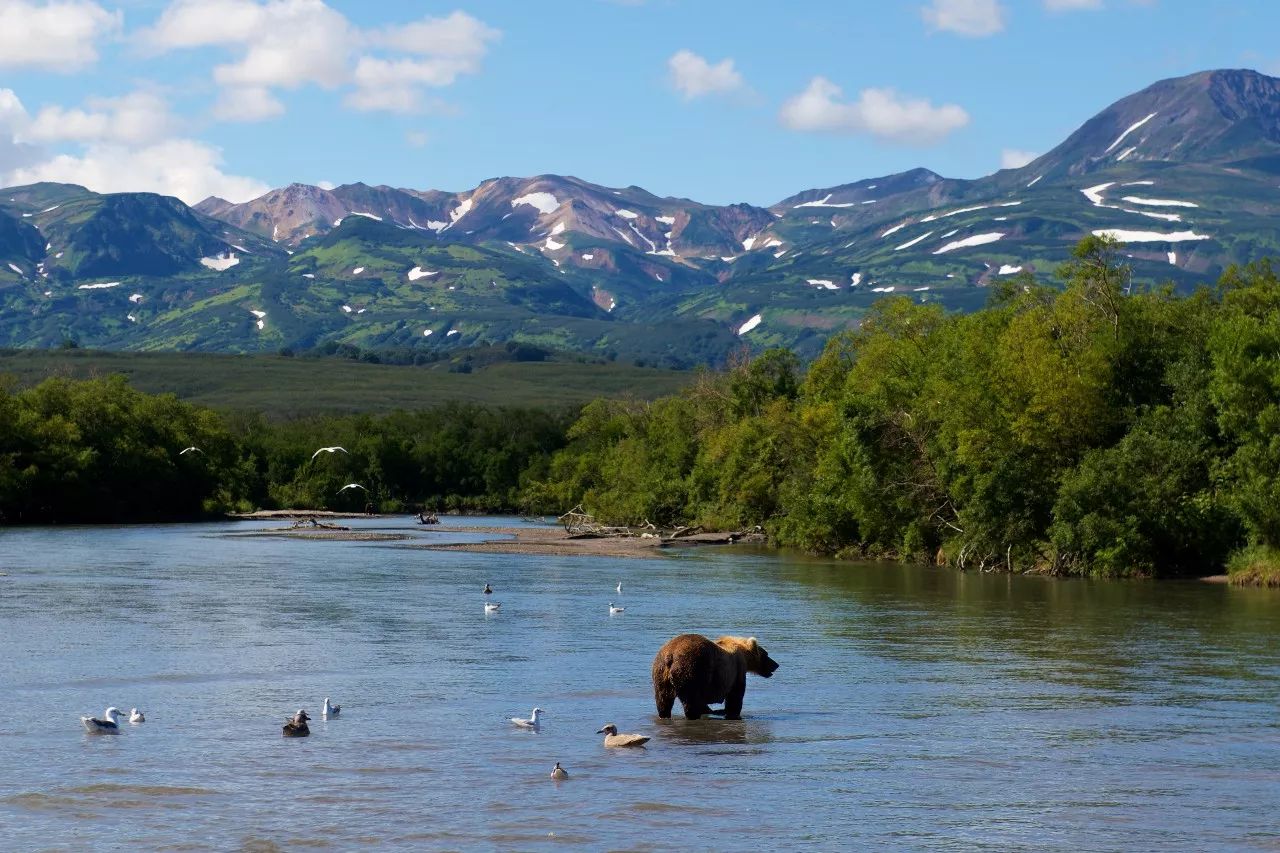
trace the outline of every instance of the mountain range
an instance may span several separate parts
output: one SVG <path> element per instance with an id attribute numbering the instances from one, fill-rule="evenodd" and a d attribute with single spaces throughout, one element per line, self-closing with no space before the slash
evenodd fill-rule
<path id="1" fill-rule="evenodd" d="M 496 177 L 462 193 L 351 184 L 329 189 L 295 183 L 241 204 L 211 197 L 190 208 L 177 199 L 148 193 L 97 194 L 78 186 L 46 183 L 0 190 L 0 346 L 51 346 L 67 340 L 107 349 L 244 352 L 313 347 L 332 341 L 367 347 L 460 347 L 514 340 L 604 356 L 682 365 L 719 360 L 735 347 L 785 345 L 811 355 L 833 331 L 854 325 L 872 302 L 890 292 L 964 311 L 982 304 L 992 281 L 1024 271 L 1050 276 L 1084 234 L 1108 232 L 1124 242 L 1135 281 L 1170 282 L 1183 289 L 1213 280 L 1224 267 L 1280 252 L 1280 80 L 1247 70 L 1220 70 L 1161 81 L 1104 109 L 1052 150 L 1024 166 L 974 180 L 948 179 L 924 169 L 799 192 L 768 208 L 742 204 L 719 206 L 651 194 L 640 187 L 606 188 L 571 176 Z"/>

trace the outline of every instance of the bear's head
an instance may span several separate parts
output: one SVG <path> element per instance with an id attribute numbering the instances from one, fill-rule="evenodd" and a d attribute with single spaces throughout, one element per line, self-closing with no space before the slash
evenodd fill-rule
<path id="1" fill-rule="evenodd" d="M 746 648 L 748 664 L 748 671 L 768 679 L 778 669 L 779 664 L 770 657 L 766 649 L 758 643 L 756 639 L 753 637 L 748 639 Z"/>

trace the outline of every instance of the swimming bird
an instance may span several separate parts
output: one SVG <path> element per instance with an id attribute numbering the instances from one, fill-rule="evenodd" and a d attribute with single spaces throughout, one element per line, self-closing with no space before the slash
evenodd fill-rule
<path id="1" fill-rule="evenodd" d="M 190 452 L 205 453 L 201 449 L 195 446 L 190 446 L 179 452 L 179 455 L 184 455 Z"/>
<path id="2" fill-rule="evenodd" d="M 104 713 L 105 719 L 86 717 L 81 717 L 81 723 L 89 734 L 119 734 L 119 726 L 116 717 L 121 716 L 121 712 L 115 707 L 108 707 Z"/>
<path id="3" fill-rule="evenodd" d="M 625 608 L 621 606 L 615 606 L 611 601 L 609 604 L 609 612 L 611 615 L 623 613 Z"/>
<path id="4" fill-rule="evenodd" d="M 484 605 L 485 612 L 496 612 L 501 608 L 501 604 L 497 602 L 486 602 Z"/>
<path id="5" fill-rule="evenodd" d="M 137 724 L 145 722 L 145 715 L 136 708 L 131 708 L 129 719 L 130 724 Z"/>
<path id="6" fill-rule="evenodd" d="M 643 746 L 649 741 L 651 737 L 632 733 L 619 734 L 615 725 L 611 723 L 598 730 L 597 734 L 605 733 L 604 746 L 608 748 L 625 747 L 638 747 Z"/>
<path id="7" fill-rule="evenodd" d="M 311 458 L 313 461 L 321 452 L 329 453 L 342 452 L 345 454 L 349 453 L 342 446 L 331 446 L 329 447 L 322 447 L 316 450 Z"/>
<path id="8" fill-rule="evenodd" d="M 284 737 L 307 737 L 310 733 L 307 723 L 310 718 L 304 710 L 299 709 L 294 716 L 285 723 L 282 729 L 282 733 Z"/>
<path id="9" fill-rule="evenodd" d="M 564 770 L 559 762 L 556 762 L 554 767 L 550 774 L 550 778 L 556 781 L 563 781 L 569 778 L 567 771 Z"/>
<path id="10" fill-rule="evenodd" d="M 331 717 L 335 717 L 339 715 L 341 710 L 341 706 L 331 704 L 329 697 L 325 697 L 322 712 L 322 717 L 326 718 Z"/>
<path id="11" fill-rule="evenodd" d="M 539 716 L 543 713 L 542 708 L 534 707 L 530 718 L 526 719 L 522 718 L 510 718 L 510 720 L 516 727 L 524 729 L 539 730 L 540 726 Z"/>
<path id="12" fill-rule="evenodd" d="M 360 484 L 356 483 L 350 483 L 340 488 L 337 494 L 339 494 L 349 489 L 356 488 L 363 490 L 368 491 L 367 488 Z"/>
<path id="13" fill-rule="evenodd" d="M 492 594 L 493 591 L 489 583 L 486 582 L 483 590 L 483 594 L 487 596 Z"/>
<path id="14" fill-rule="evenodd" d="M 616 592 L 619 594 L 623 593 L 622 592 L 622 583 L 619 581 L 616 587 Z"/>

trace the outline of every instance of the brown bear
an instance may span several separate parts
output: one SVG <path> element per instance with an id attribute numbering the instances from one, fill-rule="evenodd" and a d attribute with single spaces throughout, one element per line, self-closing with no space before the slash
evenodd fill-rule
<path id="1" fill-rule="evenodd" d="M 671 639 L 658 652 L 653 662 L 652 673 L 655 700 L 660 718 L 670 718 L 675 699 L 680 699 L 686 718 L 695 719 L 713 712 L 709 706 L 713 703 L 724 702 L 724 719 L 740 719 L 748 671 L 768 679 L 779 666 L 758 643 L 755 638 L 723 637 L 714 643 L 702 635 L 686 634 Z"/>

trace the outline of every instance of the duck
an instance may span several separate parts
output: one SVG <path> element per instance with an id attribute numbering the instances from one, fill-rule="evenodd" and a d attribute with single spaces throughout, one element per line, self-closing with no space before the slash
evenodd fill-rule
<path id="1" fill-rule="evenodd" d="M 492 594 L 493 592 L 492 588 L 490 584 L 486 582 L 483 590 L 483 594 L 487 596 Z"/>
<path id="2" fill-rule="evenodd" d="M 283 737 L 307 737 L 310 733 L 307 723 L 310 718 L 304 710 L 299 709 L 293 717 L 284 724 L 282 731 Z"/>
<path id="3" fill-rule="evenodd" d="M 511 723 L 517 727 L 522 729 L 539 730 L 540 726 L 539 716 L 543 713 L 542 709 L 535 707 L 532 710 L 531 717 L 527 719 L 516 717 L 510 719 Z"/>
<path id="4" fill-rule="evenodd" d="M 556 781 L 563 781 L 569 778 L 567 771 L 563 768 L 559 762 L 556 762 L 550 775 L 550 778 Z"/>
<path id="5" fill-rule="evenodd" d="M 501 604 L 497 602 L 486 602 L 484 606 L 485 612 L 489 613 L 496 612 L 501 608 Z"/>
<path id="6" fill-rule="evenodd" d="M 329 697 L 325 697 L 323 702 L 322 717 L 326 718 L 339 716 L 342 706 L 331 704 Z"/>
<path id="7" fill-rule="evenodd" d="M 143 713 L 136 708 L 131 708 L 129 718 L 129 722 L 132 724 L 137 724 L 145 722 L 145 717 Z"/>
<path id="8" fill-rule="evenodd" d="M 631 733 L 619 734 L 615 724 L 609 723 L 597 731 L 597 734 L 605 734 L 603 745 L 607 748 L 632 747 L 642 747 L 652 738 L 648 736 Z"/>
<path id="9" fill-rule="evenodd" d="M 621 606 L 616 606 L 611 602 L 609 602 L 609 612 L 611 615 L 623 613 L 625 608 Z"/>
<path id="10" fill-rule="evenodd" d="M 123 713 L 114 707 L 107 707 L 104 713 L 104 719 L 85 717 L 81 717 L 81 723 L 89 734 L 119 734 L 119 727 L 117 719 Z"/>

